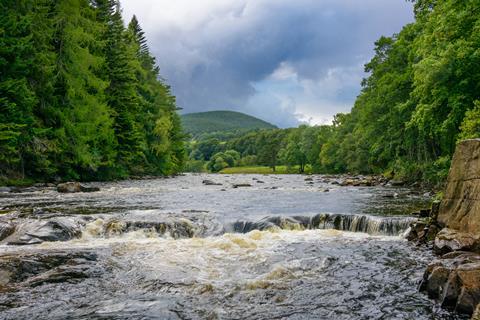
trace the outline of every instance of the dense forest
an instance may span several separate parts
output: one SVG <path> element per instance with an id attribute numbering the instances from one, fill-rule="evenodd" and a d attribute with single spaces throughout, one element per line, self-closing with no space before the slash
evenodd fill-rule
<path id="1" fill-rule="evenodd" d="M 267 165 L 273 167 L 278 164 L 295 165 L 301 173 L 308 164 L 314 172 L 327 173 L 381 173 L 400 180 L 422 180 L 433 183 L 441 182 L 445 179 L 456 144 L 461 139 L 480 137 L 480 3 L 476 0 L 416 0 L 414 4 L 415 22 L 407 25 L 397 34 L 390 37 L 381 37 L 375 44 L 375 56 L 364 66 L 368 76 L 362 83 L 362 89 L 351 112 L 347 114 L 336 114 L 332 125 L 311 127 L 303 126 L 293 129 L 258 131 L 225 140 L 211 137 L 189 143 L 190 168 L 199 169 L 199 161 L 208 161 L 208 168 L 216 172 L 229 165 Z"/>
<path id="2" fill-rule="evenodd" d="M 181 170 L 184 160 L 184 140 L 175 100 L 166 84 L 160 79 L 158 67 L 148 48 L 144 33 L 134 16 L 127 27 L 122 20 L 120 5 L 117 0 L 1 0 L 0 7 L 0 179 L 5 183 L 15 179 L 40 180 L 79 179 L 84 180 L 121 178 L 141 174 L 171 174 Z"/>

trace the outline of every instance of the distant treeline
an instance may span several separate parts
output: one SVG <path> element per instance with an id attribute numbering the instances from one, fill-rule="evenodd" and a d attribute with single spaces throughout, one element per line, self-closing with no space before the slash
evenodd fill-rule
<path id="1" fill-rule="evenodd" d="M 0 4 L 0 180 L 29 178 L 37 180 L 64 179 L 109 179 L 141 174 L 171 174 L 181 170 L 184 160 L 183 136 L 175 100 L 168 86 L 159 79 L 159 69 L 149 50 L 144 34 L 135 16 L 125 28 L 118 0 L 2 0 Z"/>
<path id="2" fill-rule="evenodd" d="M 308 163 L 318 172 L 385 173 L 400 179 L 439 182 L 445 179 L 456 144 L 461 139 L 480 137 L 480 4 L 478 0 L 416 0 L 414 4 L 415 22 L 407 25 L 397 34 L 391 37 L 382 37 L 375 44 L 375 57 L 364 67 L 370 76 L 362 81 L 362 89 L 350 114 L 336 114 L 332 126 L 302 127 L 294 129 L 259 131 L 225 141 L 217 141 L 213 138 L 195 142 L 190 147 L 191 158 L 209 160 L 218 152 L 233 149 L 239 153 L 239 160 L 255 155 L 251 162 L 273 166 L 278 163 L 295 164 L 302 168 Z"/>

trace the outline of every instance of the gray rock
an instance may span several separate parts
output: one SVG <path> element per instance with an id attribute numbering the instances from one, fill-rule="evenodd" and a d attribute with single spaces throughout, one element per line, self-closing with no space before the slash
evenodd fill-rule
<path id="1" fill-rule="evenodd" d="M 41 243 L 45 241 L 67 241 L 80 236 L 81 234 L 80 225 L 68 219 L 62 218 L 55 218 L 57 219 L 50 220 L 42 224 L 33 230 L 25 232 L 25 234 L 19 238 L 8 243 L 14 245 L 19 245 L 36 244 Z"/>

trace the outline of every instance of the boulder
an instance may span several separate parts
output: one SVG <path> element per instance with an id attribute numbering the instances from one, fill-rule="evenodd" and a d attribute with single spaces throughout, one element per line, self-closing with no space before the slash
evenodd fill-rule
<path id="1" fill-rule="evenodd" d="M 62 183 L 57 185 L 57 191 L 61 193 L 68 193 L 87 192 L 96 192 L 101 190 L 97 187 L 91 187 L 85 186 L 81 184 L 78 182 L 65 182 L 67 183 Z"/>
<path id="2" fill-rule="evenodd" d="M 454 251 L 476 251 L 480 246 L 480 236 L 475 234 L 457 231 L 452 229 L 444 228 L 437 234 L 434 243 L 434 252 L 438 254 L 443 254 Z"/>
<path id="3" fill-rule="evenodd" d="M 438 215 L 438 221 L 442 226 L 469 233 L 480 234 L 480 139 L 472 139 L 460 142 L 457 146 L 449 173 L 444 197 L 441 203 Z"/>
<path id="4" fill-rule="evenodd" d="M 78 182 L 65 182 L 67 183 L 62 183 L 57 185 L 57 191 L 61 193 L 70 193 L 81 192 L 81 184 Z"/>
<path id="5" fill-rule="evenodd" d="M 36 244 L 41 243 L 45 241 L 67 241 L 80 236 L 81 232 L 80 225 L 71 220 L 64 218 L 55 218 L 57 219 L 50 220 L 43 223 L 31 231 L 27 231 L 22 235 L 12 241 L 8 242 L 8 244 L 15 245 L 21 245 Z"/>

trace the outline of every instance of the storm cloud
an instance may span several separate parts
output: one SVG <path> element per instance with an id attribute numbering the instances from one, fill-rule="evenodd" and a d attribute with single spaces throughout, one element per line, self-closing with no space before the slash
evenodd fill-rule
<path id="1" fill-rule="evenodd" d="M 363 66 L 373 55 L 374 41 L 382 35 L 389 36 L 401 30 L 402 26 L 413 20 L 412 5 L 404 0 L 301 0 L 294 1 L 280 0 L 204 0 L 200 1 L 182 0 L 171 1 L 157 0 L 122 0 L 123 13 L 127 22 L 134 13 L 138 18 L 147 36 L 152 53 L 156 56 L 162 75 L 171 86 L 180 107 L 186 112 L 194 112 L 212 110 L 234 110 L 248 113 L 283 127 L 296 126 L 300 121 L 314 124 L 330 122 L 335 113 L 349 111 L 360 90 L 360 81 L 364 77 Z"/>

